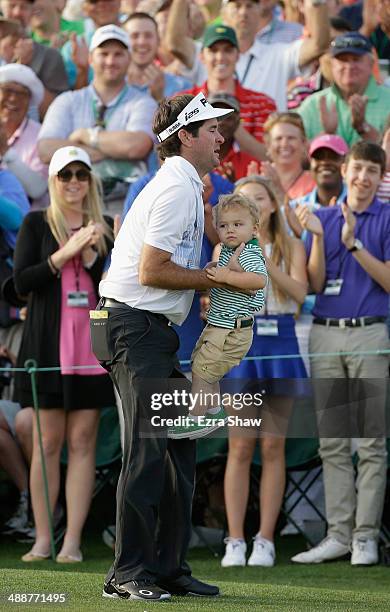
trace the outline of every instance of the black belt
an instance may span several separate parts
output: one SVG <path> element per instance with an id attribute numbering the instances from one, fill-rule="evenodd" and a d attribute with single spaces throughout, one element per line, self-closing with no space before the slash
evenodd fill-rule
<path id="1" fill-rule="evenodd" d="M 140 309 L 134 308 L 125 303 L 116 300 L 112 298 L 108 298 L 102 297 L 99 302 L 96 309 L 99 310 L 103 308 L 117 308 L 128 309 L 137 311 L 141 313 L 146 313 L 151 316 L 155 317 L 164 322 L 168 325 L 172 325 L 171 321 L 166 317 L 162 314 Z"/>
<path id="2" fill-rule="evenodd" d="M 382 323 L 386 322 L 386 317 L 376 316 L 366 316 L 368 317 L 346 318 L 337 319 L 327 318 L 314 318 L 312 323 L 327 326 L 343 328 L 348 327 L 363 327 L 371 325 L 377 323 Z"/>
<path id="3" fill-rule="evenodd" d="M 252 327 L 253 325 L 254 319 L 252 318 L 250 319 L 239 319 L 235 320 L 235 328 L 243 328 Z M 239 324 L 240 321 L 240 326 Z"/>
<path id="4" fill-rule="evenodd" d="M 118 301 L 112 298 L 106 298 L 104 297 L 99 301 L 97 309 L 106 308 L 106 307 L 111 308 L 131 308 L 131 307 L 124 303 Z"/>

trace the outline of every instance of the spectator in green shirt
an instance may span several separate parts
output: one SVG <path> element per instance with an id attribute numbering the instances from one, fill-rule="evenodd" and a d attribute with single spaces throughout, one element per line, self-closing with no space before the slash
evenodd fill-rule
<path id="1" fill-rule="evenodd" d="M 298 109 L 304 123 L 307 136 L 310 140 L 319 134 L 324 132 L 329 134 L 338 133 L 350 146 L 361 139 L 378 143 L 390 111 L 390 88 L 379 86 L 372 75 L 373 59 L 371 42 L 364 36 L 356 32 L 350 32 L 337 37 L 331 44 L 330 50 L 331 56 L 331 65 L 334 81 L 333 85 L 307 98 Z"/>
<path id="2" fill-rule="evenodd" d="M 84 34 L 84 23 L 82 20 L 78 21 L 70 21 L 63 18 L 62 13 L 65 4 L 64 0 L 35 0 L 32 15 L 30 20 L 31 36 L 35 41 L 44 45 L 59 48 L 68 40 L 70 31 L 79 34 Z"/>

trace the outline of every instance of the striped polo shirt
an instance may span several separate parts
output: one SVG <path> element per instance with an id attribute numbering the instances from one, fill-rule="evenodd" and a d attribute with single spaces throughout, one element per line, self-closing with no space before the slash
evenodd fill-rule
<path id="1" fill-rule="evenodd" d="M 210 294 L 210 308 L 207 315 L 207 320 L 209 324 L 219 327 L 231 329 L 235 329 L 235 321 L 239 318 L 253 316 L 254 312 L 258 312 L 264 307 L 264 290 L 258 290 L 255 295 L 250 295 L 243 292 L 235 291 L 225 288 L 212 288 Z M 250 272 L 262 274 L 268 277 L 265 262 L 261 250 L 256 239 L 248 241 L 238 259 L 239 263 L 245 272 Z M 224 245 L 223 244 L 218 263 L 218 267 L 226 266 L 233 254 L 235 250 Z"/>

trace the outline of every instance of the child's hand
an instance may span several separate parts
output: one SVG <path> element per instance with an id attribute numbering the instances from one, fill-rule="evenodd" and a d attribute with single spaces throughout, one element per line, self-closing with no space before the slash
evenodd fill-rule
<path id="1" fill-rule="evenodd" d="M 245 247 L 245 243 L 241 243 L 235 250 L 229 261 L 227 265 L 227 268 L 233 271 L 239 272 L 243 272 L 243 270 L 238 260 L 240 255 Z"/>

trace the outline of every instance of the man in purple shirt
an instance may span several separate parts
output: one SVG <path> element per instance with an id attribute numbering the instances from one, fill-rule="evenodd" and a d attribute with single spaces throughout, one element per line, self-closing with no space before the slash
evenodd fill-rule
<path id="1" fill-rule="evenodd" d="M 385 406 L 389 361 L 389 339 L 386 324 L 390 287 L 390 207 L 376 199 L 375 194 L 385 170 L 386 157 L 384 151 L 376 144 L 361 141 L 352 146 L 342 171 L 347 188 L 346 200 L 340 206 L 325 207 L 313 214 L 306 208 L 296 208 L 302 226 L 310 232 L 307 244 L 309 255 L 308 270 L 311 286 L 317 294 L 309 346 L 311 354 L 320 353 L 319 357 L 311 359 L 312 377 L 326 381 L 316 381 L 315 394 L 320 440 L 320 453 L 323 464 L 328 534 L 318 546 L 291 558 L 296 563 L 318 563 L 347 555 L 352 540 L 351 565 L 372 565 L 378 562 L 377 544 L 384 501 L 387 463 L 385 429 Z M 358 477 L 355 485 L 351 443 L 353 437 L 358 439 Z"/>

